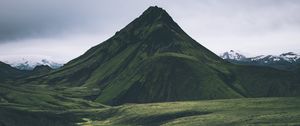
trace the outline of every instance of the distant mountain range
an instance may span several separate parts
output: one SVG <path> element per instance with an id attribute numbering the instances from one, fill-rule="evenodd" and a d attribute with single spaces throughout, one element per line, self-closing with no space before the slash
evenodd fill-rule
<path id="1" fill-rule="evenodd" d="M 44 57 L 30 56 L 23 57 L 17 56 L 13 56 L 11 57 L 6 57 L 1 59 L 1 61 L 12 66 L 12 67 L 16 68 L 20 70 L 32 70 L 37 66 L 45 65 L 48 66 L 53 69 L 56 69 L 64 65 L 62 63 L 58 63 Z"/>
<path id="2" fill-rule="evenodd" d="M 300 55 L 293 52 L 281 53 L 283 54 L 277 55 L 261 55 L 252 57 L 248 57 L 241 53 L 233 50 L 228 51 L 221 54 L 219 56 L 223 59 L 236 64 L 254 65 L 263 66 L 267 66 L 275 68 L 289 70 L 295 68 L 296 65 L 297 67 L 297 64 L 300 64 Z M 55 69 L 59 68 L 64 65 L 61 63 L 57 63 L 51 60 L 44 58 L 38 57 L 40 58 L 34 57 L 23 57 L 19 58 L 7 58 L 9 59 L 2 61 L 5 63 L 10 65 L 15 68 L 22 70 L 32 70 L 37 66 L 42 66 L 40 65 L 48 66 L 53 69 Z"/>
<path id="3" fill-rule="evenodd" d="M 288 70 L 293 70 L 297 68 L 299 66 L 300 62 L 300 55 L 293 52 L 281 53 L 283 54 L 277 55 L 261 55 L 253 57 L 247 57 L 244 55 L 240 53 L 233 50 L 227 51 L 220 55 L 221 58 L 230 62 L 237 64 L 253 65 L 264 66 L 272 67 L 274 68 Z"/>

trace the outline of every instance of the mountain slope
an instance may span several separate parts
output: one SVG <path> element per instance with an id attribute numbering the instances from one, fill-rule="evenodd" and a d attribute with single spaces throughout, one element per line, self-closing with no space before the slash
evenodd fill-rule
<path id="1" fill-rule="evenodd" d="M 263 96 L 273 96 L 268 93 L 263 93 L 272 88 L 281 88 L 281 82 L 286 82 L 284 86 L 293 86 L 298 84 L 293 74 L 287 73 L 283 73 L 277 70 L 259 67 L 254 69 L 247 67 L 233 65 L 223 60 L 187 35 L 173 20 L 163 8 L 154 7 L 150 7 L 139 17 L 106 41 L 92 48 L 81 56 L 71 61 L 59 69 L 42 76 L 27 78 L 24 82 L 32 84 L 44 84 L 56 87 L 67 86 L 75 92 L 84 88 L 86 92 L 80 97 L 108 104 L 114 105 L 132 102 L 137 103 L 187 100 L 210 99 L 233 98 Z M 255 90 L 250 86 L 265 87 L 257 91 L 257 95 L 252 95 Z M 291 94 L 283 94 L 279 93 L 278 95 L 298 95 L 293 92 L 300 91 L 295 87 Z M 273 93 L 279 92 L 276 89 Z M 246 77 L 249 76 L 249 81 Z"/>

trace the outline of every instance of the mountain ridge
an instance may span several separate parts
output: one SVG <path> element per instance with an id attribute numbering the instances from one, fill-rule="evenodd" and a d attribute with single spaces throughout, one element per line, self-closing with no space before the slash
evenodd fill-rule
<path id="1" fill-rule="evenodd" d="M 278 69 L 287 70 L 293 70 L 297 69 L 298 66 L 296 65 L 300 64 L 300 55 L 292 52 L 283 53 L 279 55 L 262 55 L 251 57 L 247 57 L 240 53 L 231 50 L 228 52 L 224 52 L 224 53 L 219 55 L 221 58 L 226 60 L 232 63 L 245 65 L 249 65 L 266 66 Z"/>
<path id="2" fill-rule="evenodd" d="M 3 56 L 1 57 L 1 61 L 7 64 L 8 64 L 13 67 L 22 70 L 33 70 L 36 66 L 45 65 L 46 65 L 54 69 L 60 68 L 64 64 L 55 62 L 54 61 L 46 57 L 40 56 L 21 56 L 15 55 L 17 56 Z"/>

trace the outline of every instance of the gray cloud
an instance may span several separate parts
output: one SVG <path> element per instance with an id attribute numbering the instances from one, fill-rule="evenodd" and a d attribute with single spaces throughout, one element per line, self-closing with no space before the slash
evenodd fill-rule
<path id="1" fill-rule="evenodd" d="M 129 19 L 132 20 L 132 16 L 137 16 L 136 14 L 142 12 L 141 8 L 145 8 L 146 2 L 138 1 L 127 2 L 113 0 L 109 1 L 89 0 L 90 1 L 76 0 L 9 0 L 5 0 L 0 2 L 0 18 L 1 16 L 0 25 L 0 42 L 13 40 L 16 39 L 21 39 L 41 37 L 47 37 L 60 36 L 66 34 L 70 34 L 84 32 L 102 32 L 108 29 L 112 29 L 119 28 L 123 21 L 128 23 Z M 138 8 L 134 8 L 140 4 L 144 4 L 145 5 Z"/>
<path id="2" fill-rule="evenodd" d="M 288 51 L 300 52 L 300 40 L 299 36 L 300 32 L 300 0 L 196 0 L 163 0 L 159 1 L 141 0 L 100 0 L 0 0 L 0 50 L 6 50 L 6 53 L 0 53 L 0 55 L 6 55 L 31 54 L 38 54 L 56 57 L 59 53 L 61 57 L 69 57 L 63 60 L 69 60 L 79 55 L 92 46 L 97 44 L 103 41 L 112 35 L 138 16 L 147 8 L 152 5 L 157 5 L 166 9 L 174 19 L 185 31 L 202 44 L 217 53 L 232 49 L 253 54 L 276 54 Z M 48 51 L 47 47 L 52 47 L 57 50 Z M 22 49 L 18 48 L 18 45 L 22 45 Z M 54 48 L 59 44 L 60 48 Z M 68 53 L 75 51 L 79 53 Z"/>

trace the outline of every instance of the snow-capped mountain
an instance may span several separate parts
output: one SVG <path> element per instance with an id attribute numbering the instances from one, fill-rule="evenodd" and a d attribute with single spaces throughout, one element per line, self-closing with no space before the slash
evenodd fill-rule
<path id="1" fill-rule="evenodd" d="M 277 56 L 278 55 L 261 55 L 253 57 L 247 57 L 240 53 L 238 53 L 232 50 L 228 51 L 230 52 L 224 52 L 224 53 L 220 55 L 220 57 L 226 60 L 230 60 L 245 61 L 262 61 L 266 63 L 269 62 L 277 62 L 284 61 L 292 63 L 295 62 L 300 61 L 300 55 L 292 52 L 284 53 Z"/>
<path id="2" fill-rule="evenodd" d="M 10 65 L 13 67 L 14 67 L 21 70 L 33 70 L 36 66 L 45 65 L 46 65 L 54 69 L 56 69 L 62 66 L 64 64 L 55 62 L 49 58 L 47 58 L 40 56 L 4 56 L 6 57 L 2 56 L 0 57 L 0 61 L 1 61 Z"/>
<path id="3" fill-rule="evenodd" d="M 221 58 L 229 60 L 237 60 L 242 61 L 240 60 L 244 60 L 247 58 L 245 56 L 239 53 L 234 51 L 235 50 L 231 50 L 228 52 L 226 52 L 220 55 Z"/>
<path id="4" fill-rule="evenodd" d="M 238 64 L 256 65 L 263 66 L 269 66 L 274 68 L 285 69 L 293 69 L 294 66 L 297 66 L 297 64 L 300 64 L 300 55 L 292 52 L 285 53 L 278 55 L 261 55 L 253 57 L 247 57 L 242 54 L 236 52 L 232 50 L 228 51 L 230 52 L 226 52 L 220 55 L 220 57 L 230 62 Z"/>

